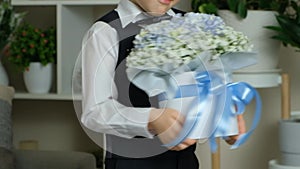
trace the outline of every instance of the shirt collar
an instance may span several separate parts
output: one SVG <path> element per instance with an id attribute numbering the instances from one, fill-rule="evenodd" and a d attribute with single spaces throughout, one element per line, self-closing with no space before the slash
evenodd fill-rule
<path id="1" fill-rule="evenodd" d="M 127 26 L 129 23 L 133 22 L 133 23 L 140 20 L 145 19 L 149 17 L 145 12 L 141 11 L 141 9 L 132 2 L 129 0 L 120 0 L 120 2 L 117 7 L 116 10 L 118 13 L 120 17 L 120 20 L 123 28 Z M 167 13 L 168 15 L 173 16 L 175 15 L 174 11 L 170 9 Z"/>

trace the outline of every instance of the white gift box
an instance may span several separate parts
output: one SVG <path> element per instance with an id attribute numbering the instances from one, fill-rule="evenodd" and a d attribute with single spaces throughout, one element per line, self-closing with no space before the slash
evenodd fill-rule
<path id="1" fill-rule="evenodd" d="M 179 98 L 168 99 L 168 97 L 160 95 L 160 98 L 159 105 L 160 108 L 172 108 L 177 110 L 183 114 L 186 119 L 183 130 L 181 134 L 181 139 L 185 138 L 198 139 L 202 139 L 209 138 L 219 125 L 221 119 L 223 114 L 226 93 L 224 93 L 220 96 L 213 93 L 214 92 L 209 92 L 206 94 L 198 94 L 202 92 L 206 93 L 204 87 L 197 87 L 197 81 L 195 77 L 196 72 L 190 72 L 182 73 L 172 76 L 178 86 L 177 95 L 180 95 Z M 227 125 L 224 131 L 215 133 L 214 137 L 235 135 L 238 134 L 238 128 L 236 116 L 232 116 L 227 119 Z M 208 88 L 214 87 L 210 84 L 207 84 L 208 90 L 213 90 Z M 227 92 L 224 89 L 223 92 Z M 234 108 L 233 105 L 230 107 Z"/>
<path id="2" fill-rule="evenodd" d="M 231 78 L 231 72 L 256 63 L 256 54 L 249 52 L 236 52 L 223 54 L 219 59 L 211 60 L 211 53 L 207 51 L 201 53 L 194 59 L 187 64 L 176 67 L 171 63 L 167 63 L 158 68 L 156 67 L 146 67 L 142 66 L 134 67 L 127 67 L 127 73 L 128 79 L 138 87 L 146 92 L 149 97 L 159 95 L 161 99 L 159 103 L 159 108 L 169 107 L 177 110 L 185 116 L 186 121 L 180 134 L 175 140 L 164 146 L 172 147 L 187 138 L 198 139 L 204 139 L 209 138 L 212 142 L 212 149 L 215 149 L 213 138 L 218 137 L 235 135 L 239 134 L 235 108 L 238 108 L 238 113 L 243 113 L 244 109 L 245 103 L 250 102 L 249 98 L 255 95 L 258 106 L 256 112 L 255 120 L 249 132 L 242 135 L 231 148 L 236 148 L 245 142 L 257 125 L 260 116 L 261 102 L 258 93 L 250 86 L 243 83 L 239 85 L 235 84 L 230 86 Z M 209 79 L 210 83 L 205 87 L 195 87 L 200 84 L 195 77 L 200 72 L 207 72 L 214 77 Z M 178 91 L 179 86 L 179 92 L 183 95 L 180 97 L 173 97 Z M 203 92 L 208 92 L 204 96 Z M 233 98 L 235 103 L 231 102 Z"/>

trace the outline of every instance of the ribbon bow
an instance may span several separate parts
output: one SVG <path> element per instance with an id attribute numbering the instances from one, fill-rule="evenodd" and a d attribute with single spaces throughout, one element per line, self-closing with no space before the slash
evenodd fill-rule
<path id="1" fill-rule="evenodd" d="M 261 114 L 261 109 L 262 105 L 261 103 L 261 99 L 257 91 L 250 85 L 244 82 L 237 82 L 235 83 L 230 83 L 226 85 L 226 93 L 227 95 L 226 102 L 223 115 L 220 122 L 218 126 L 210 138 L 210 143 L 211 149 L 214 153 L 217 149 L 217 145 L 215 141 L 215 135 L 218 133 L 224 133 L 226 129 L 226 125 L 227 119 L 231 118 L 230 117 L 242 114 L 245 112 L 246 105 L 248 105 L 255 97 L 256 103 L 256 107 L 254 116 L 251 128 L 247 132 L 240 135 L 239 136 L 235 143 L 231 146 L 231 149 L 234 149 L 245 143 L 246 141 L 253 132 L 257 126 L 260 120 Z M 231 106 L 234 105 L 235 109 L 234 110 Z"/>

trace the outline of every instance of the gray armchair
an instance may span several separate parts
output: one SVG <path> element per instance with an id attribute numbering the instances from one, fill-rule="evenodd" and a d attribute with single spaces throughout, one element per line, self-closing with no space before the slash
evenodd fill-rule
<path id="1" fill-rule="evenodd" d="M 82 152 L 78 152 L 56 151 L 46 151 L 24 150 L 16 150 L 15 152 L 14 150 L 15 164 L 15 168 L 18 169 L 96 169 L 96 160 L 93 154 Z"/>
<path id="2" fill-rule="evenodd" d="M 97 169 L 95 156 L 89 153 L 82 152 L 54 151 L 48 151 L 26 150 L 10 150 L 0 147 L 0 169 Z"/>

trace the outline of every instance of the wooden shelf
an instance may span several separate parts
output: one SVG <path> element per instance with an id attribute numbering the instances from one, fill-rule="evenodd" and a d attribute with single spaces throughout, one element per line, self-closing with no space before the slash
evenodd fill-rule
<path id="1" fill-rule="evenodd" d="M 72 95 L 68 94 L 58 94 L 54 93 L 42 94 L 38 94 L 24 93 L 26 92 L 22 93 L 19 93 L 17 92 L 14 97 L 14 99 L 31 100 L 73 100 L 73 99 Z"/>
<path id="2" fill-rule="evenodd" d="M 57 32 L 57 61 L 55 71 L 55 77 L 53 85 L 54 91 L 49 94 L 31 94 L 26 92 L 20 84 L 22 84 L 22 76 L 10 75 L 14 78 L 13 86 L 17 92 L 15 98 L 16 99 L 29 99 L 52 100 L 72 100 L 72 78 L 74 69 L 81 47 L 81 42 L 86 32 L 97 19 L 109 11 L 114 9 L 119 0 L 42 0 L 12 0 L 12 5 L 15 6 L 18 11 L 27 13 L 24 20 L 38 27 L 48 27 L 52 26 L 56 28 Z"/>
<path id="3" fill-rule="evenodd" d="M 276 87 L 280 86 L 282 80 L 281 79 L 281 69 L 275 69 L 273 70 L 264 71 L 242 72 L 234 72 L 232 76 L 233 80 L 233 81 L 246 82 L 256 88 L 265 88 Z"/>

